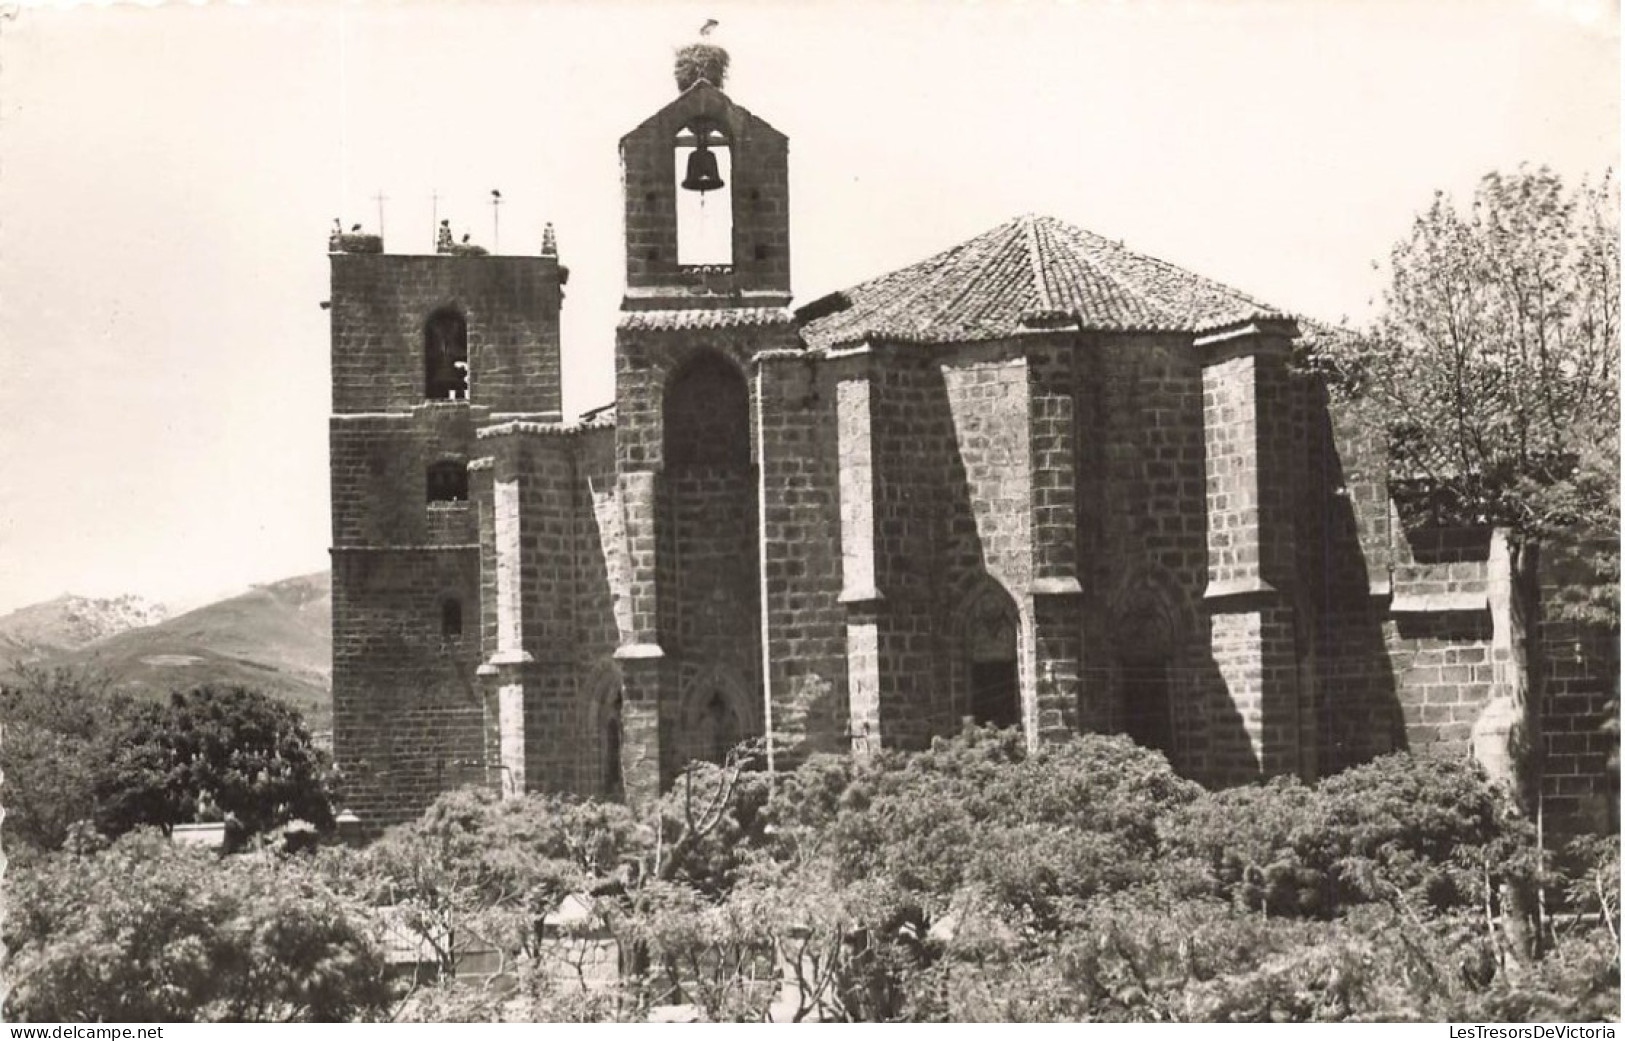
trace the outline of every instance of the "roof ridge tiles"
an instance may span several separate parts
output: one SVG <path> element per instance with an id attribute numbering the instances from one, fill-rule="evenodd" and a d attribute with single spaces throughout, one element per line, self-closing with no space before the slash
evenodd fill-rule
<path id="1" fill-rule="evenodd" d="M 1139 302 L 1144 311 L 1158 323 L 1177 323 L 1179 316 L 1170 313 L 1168 309 L 1141 288 L 1123 279 L 1111 270 L 1095 265 L 1094 273 L 1109 282 L 1126 297 Z M 1050 217 L 1051 233 L 1058 232 L 1074 240 L 1073 245 L 1086 249 L 1100 248 L 1127 252 L 1124 246 L 1110 239 L 1055 219 Z M 1087 243 L 1077 242 L 1079 235 L 1094 241 Z"/>
<path id="2" fill-rule="evenodd" d="M 969 246 L 974 244 L 991 255 L 988 261 L 978 266 L 972 274 L 990 275 L 1009 252 L 1010 244 L 1019 241 L 1021 218 L 1017 218 L 973 238 L 962 245 Z M 965 277 L 959 289 L 942 304 L 930 318 L 920 322 L 921 328 L 929 328 L 953 312 L 954 308 L 984 286 L 984 280 L 973 277 Z"/>
<path id="3" fill-rule="evenodd" d="M 1034 328 L 1033 320 L 1073 316 L 1081 329 L 1197 332 L 1262 316 L 1285 314 L 1244 293 L 1050 216 L 1026 213 L 919 261 L 842 291 L 850 306 L 801 322 L 802 340 L 813 348 L 877 337 L 928 343 L 964 342 L 1017 334 Z"/>

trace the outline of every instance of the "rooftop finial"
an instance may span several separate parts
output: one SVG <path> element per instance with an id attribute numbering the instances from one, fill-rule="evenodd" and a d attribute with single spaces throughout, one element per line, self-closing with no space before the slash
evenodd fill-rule
<path id="1" fill-rule="evenodd" d="M 717 19 L 708 19 L 699 30 L 699 39 L 677 49 L 674 71 L 679 92 L 685 92 L 696 83 L 703 80 L 718 88 L 722 88 L 727 74 L 730 59 L 727 50 L 710 41 L 711 32 L 719 25 Z"/>
<path id="2" fill-rule="evenodd" d="M 557 257 L 557 246 L 554 226 L 549 222 L 544 227 L 541 251 L 542 256 Z"/>

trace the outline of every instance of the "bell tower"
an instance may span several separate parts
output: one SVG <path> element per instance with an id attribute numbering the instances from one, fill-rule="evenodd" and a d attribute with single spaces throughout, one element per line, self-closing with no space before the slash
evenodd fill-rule
<path id="1" fill-rule="evenodd" d="M 621 685 L 618 744 L 625 795 L 635 804 L 653 798 L 692 759 L 716 759 L 767 728 L 764 682 L 758 416 L 762 356 L 795 352 L 799 344 L 791 311 L 786 137 L 722 93 L 727 53 L 703 39 L 677 51 L 677 96 L 620 141 L 625 211 L 626 283 L 616 337 L 616 487 L 624 528 L 627 594 L 615 657 Z"/>
<path id="2" fill-rule="evenodd" d="M 788 217 L 787 137 L 730 99 L 721 89 L 728 63 L 727 52 L 705 41 L 679 49 L 676 73 L 679 96 L 620 140 L 625 210 L 626 288 L 623 310 L 714 307 L 783 307 L 790 299 Z"/>

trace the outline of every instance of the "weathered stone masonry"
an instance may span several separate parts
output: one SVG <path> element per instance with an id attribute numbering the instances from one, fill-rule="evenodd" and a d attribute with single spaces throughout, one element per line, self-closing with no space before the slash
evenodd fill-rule
<path id="1" fill-rule="evenodd" d="M 814 752 L 921 746 L 969 718 L 1017 727 L 1034 743 L 1085 730 L 1117 731 L 1163 751 L 1182 773 L 1216 785 L 1284 773 L 1314 778 L 1397 748 L 1464 756 L 1488 706 L 1512 687 L 1522 635 L 1506 610 L 1506 547 L 1493 532 L 1440 532 L 1404 520 L 1394 506 L 1381 442 L 1335 413 L 1321 385 L 1292 362 L 1304 331 L 1294 319 L 1245 295 L 1046 217 L 1021 217 L 921 263 L 790 310 L 787 138 L 702 80 L 624 137 L 626 289 L 615 340 L 615 409 L 569 424 L 559 416 L 559 314 L 564 276 L 549 234 L 540 257 L 332 255 L 335 746 L 352 808 L 371 830 L 418 814 L 438 792 L 464 784 L 650 799 L 692 759 L 719 759 L 734 742 L 765 735 L 776 768 Z M 1534 619 L 1546 669 L 1530 680 L 1543 701 L 1548 818 L 1583 822 L 1611 811 L 1600 722 L 1618 664 L 1613 636 Z M 679 157 L 702 141 L 731 149 L 732 264 L 679 264 Z M 1555 590 L 1575 562 L 1552 556 L 1542 572 Z"/>

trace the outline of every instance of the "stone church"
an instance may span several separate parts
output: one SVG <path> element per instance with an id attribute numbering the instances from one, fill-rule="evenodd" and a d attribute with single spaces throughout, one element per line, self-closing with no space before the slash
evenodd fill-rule
<path id="1" fill-rule="evenodd" d="M 702 78 L 623 137 L 625 291 L 615 339 L 615 405 L 568 423 L 560 412 L 560 309 L 567 275 L 550 230 L 538 256 L 408 255 L 333 247 L 331 460 L 335 747 L 350 807 L 370 830 L 417 815 L 440 791 L 470 784 L 648 800 L 692 759 L 720 759 L 740 740 L 765 737 L 775 766 L 818 752 L 920 747 L 972 720 L 1019 728 L 1031 744 L 1086 730 L 1123 732 L 1206 784 L 1285 773 L 1313 778 L 1399 747 L 1464 752 L 1516 659 L 1505 591 L 1505 546 L 1493 533 L 1408 528 L 1392 505 L 1381 443 L 1337 417 L 1318 381 L 1295 362 L 1317 330 L 1279 308 L 1056 219 L 1022 215 L 924 261 L 797 307 L 792 305 L 787 136 Z M 1553 798 L 1599 799 L 1603 747 L 1579 733 L 1547 751 Z M 1610 683 L 1578 668 L 1547 683 L 1548 717 L 1599 719 Z M 720 251 L 696 261 L 683 240 L 697 194 L 708 221 L 726 220 Z"/>

